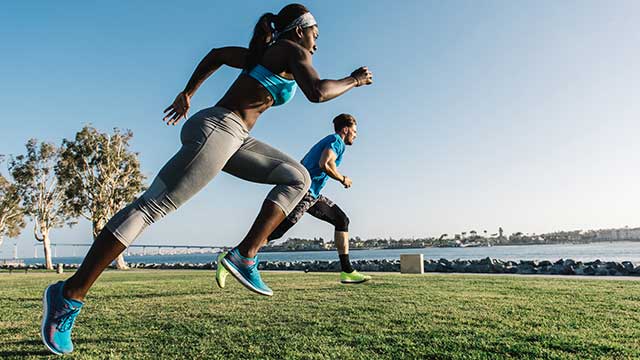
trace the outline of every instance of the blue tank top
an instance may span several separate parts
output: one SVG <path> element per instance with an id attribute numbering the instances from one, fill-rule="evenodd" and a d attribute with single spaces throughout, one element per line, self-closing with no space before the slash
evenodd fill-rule
<path id="1" fill-rule="evenodd" d="M 242 73 L 248 75 L 256 80 L 270 93 L 274 100 L 273 106 L 283 105 L 291 100 L 295 94 L 297 87 L 295 80 L 290 80 L 273 73 L 262 65 L 258 64 L 251 71 L 243 70 Z"/>

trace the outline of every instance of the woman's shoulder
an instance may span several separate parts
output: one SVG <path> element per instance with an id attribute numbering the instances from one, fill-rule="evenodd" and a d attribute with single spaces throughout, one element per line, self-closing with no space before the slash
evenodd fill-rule
<path id="1" fill-rule="evenodd" d="M 270 46 L 268 53 L 273 52 L 275 56 L 275 54 L 284 55 L 288 58 L 305 58 L 310 57 L 310 52 L 300 45 L 290 40 L 286 39 L 281 39 L 283 40 L 278 40 Z"/>

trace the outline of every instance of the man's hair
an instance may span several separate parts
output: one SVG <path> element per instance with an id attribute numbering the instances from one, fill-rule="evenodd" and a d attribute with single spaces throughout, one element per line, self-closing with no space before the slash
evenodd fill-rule
<path id="1" fill-rule="evenodd" d="M 341 131 L 344 127 L 350 127 L 356 124 L 357 124 L 356 120 L 353 116 L 349 114 L 344 113 L 337 116 L 333 119 L 334 128 L 336 133 Z"/>

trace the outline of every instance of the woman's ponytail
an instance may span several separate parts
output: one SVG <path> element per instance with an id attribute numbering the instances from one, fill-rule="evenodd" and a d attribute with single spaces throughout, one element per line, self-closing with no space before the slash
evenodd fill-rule
<path id="1" fill-rule="evenodd" d="M 269 44 L 272 42 L 274 34 L 274 25 L 278 15 L 271 13 L 264 13 L 259 19 L 254 28 L 254 32 L 249 45 L 249 50 L 245 64 L 245 69 L 249 71 L 259 63 Z"/>

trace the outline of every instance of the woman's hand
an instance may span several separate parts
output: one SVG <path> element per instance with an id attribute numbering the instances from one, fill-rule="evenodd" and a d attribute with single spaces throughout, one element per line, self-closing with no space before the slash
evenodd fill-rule
<path id="1" fill-rule="evenodd" d="M 351 77 L 353 77 L 356 81 L 357 82 L 356 87 L 358 87 L 364 85 L 368 85 L 372 84 L 373 80 L 372 79 L 372 74 L 368 69 L 366 66 L 364 66 L 357 69 L 351 73 Z"/>
<path id="2" fill-rule="evenodd" d="M 165 115 L 163 119 L 168 125 L 176 125 L 183 117 L 186 119 L 188 115 L 188 111 L 190 107 L 190 96 L 184 93 L 185 92 L 180 92 L 177 96 L 172 104 L 164 110 Z"/>

